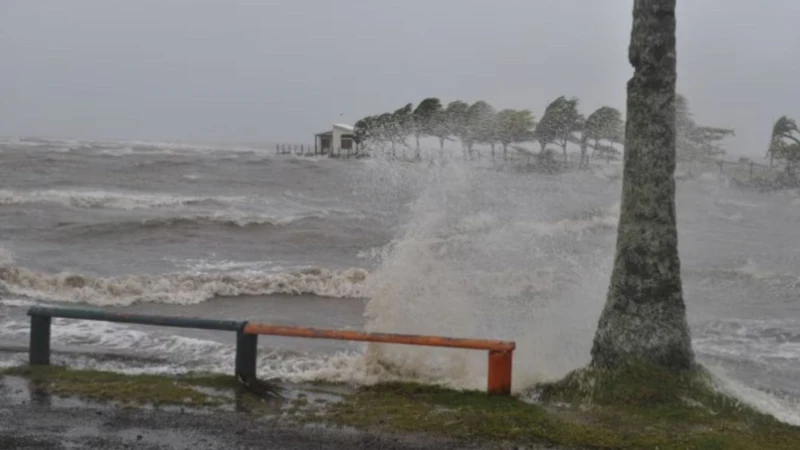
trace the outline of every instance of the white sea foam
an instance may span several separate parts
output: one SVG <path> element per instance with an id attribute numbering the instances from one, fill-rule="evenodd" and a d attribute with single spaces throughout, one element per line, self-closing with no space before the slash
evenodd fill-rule
<path id="1" fill-rule="evenodd" d="M 740 400 L 746 404 L 765 414 L 769 414 L 781 421 L 796 426 L 800 426 L 800 402 L 785 398 L 780 398 L 776 396 L 762 391 L 737 380 L 733 377 L 722 367 L 713 365 L 707 365 L 707 367 L 714 377 L 714 382 L 719 390 Z"/>
<path id="2" fill-rule="evenodd" d="M 306 219 L 329 217 L 330 213 L 324 210 L 299 212 L 282 215 L 244 211 L 236 209 L 227 209 L 204 213 L 190 214 L 183 214 L 178 216 L 147 219 L 139 221 L 142 225 L 151 227 L 184 225 L 185 224 L 206 224 L 229 225 L 244 227 L 259 225 L 271 225 L 275 226 L 288 225 Z"/>
<path id="3" fill-rule="evenodd" d="M 20 205 L 46 203 L 58 204 L 70 207 L 87 208 L 110 208 L 126 210 L 163 207 L 177 207 L 195 204 L 207 201 L 212 201 L 222 203 L 229 203 L 244 200 L 240 197 L 196 197 L 167 194 L 94 191 L 46 190 L 20 191 L 0 189 L 0 205 Z"/>
<path id="4" fill-rule="evenodd" d="M 18 298 L 0 298 L 0 306 L 11 307 L 16 307 L 21 308 L 35 306 L 39 305 L 43 302 L 39 301 L 30 299 Z"/>
<path id="5" fill-rule="evenodd" d="M 709 356 L 737 360 L 746 360 L 773 367 L 785 366 L 795 364 L 800 357 L 800 321 L 793 319 L 731 319 L 714 321 L 704 324 L 700 333 L 693 339 L 693 344 L 698 353 Z"/>
<path id="6" fill-rule="evenodd" d="M 0 267 L 10 266 L 14 264 L 15 260 L 14 253 L 9 250 L 0 246 Z"/>
<path id="7" fill-rule="evenodd" d="M 64 302 L 100 305 L 128 305 L 139 302 L 148 302 L 182 304 L 196 304 L 218 296 L 262 295 L 275 294 L 309 294 L 322 296 L 363 298 L 369 295 L 365 281 L 369 274 L 363 269 L 355 268 L 339 271 L 324 269 L 314 269 L 285 273 L 276 273 L 251 270 L 232 273 L 186 273 L 155 275 L 134 275 L 104 278 L 67 273 L 47 274 L 20 267 L 0 267 L 0 283 L 9 293 Z"/>
<path id="8" fill-rule="evenodd" d="M 723 197 L 719 197 L 714 200 L 714 204 L 722 206 L 729 206 L 737 208 L 747 208 L 745 209 L 757 208 L 760 206 L 755 203 L 738 200 L 733 198 Z"/>

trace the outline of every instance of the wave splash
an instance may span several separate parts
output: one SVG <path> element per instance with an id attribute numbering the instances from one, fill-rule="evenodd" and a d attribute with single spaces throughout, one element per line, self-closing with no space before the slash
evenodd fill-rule
<path id="1" fill-rule="evenodd" d="M 409 219 L 400 236 L 380 258 L 381 263 L 370 279 L 372 295 L 366 307 L 367 329 L 376 331 L 514 340 L 518 343 L 514 367 L 515 391 L 539 380 L 556 378 L 588 361 L 590 345 L 603 304 L 613 255 L 605 235 L 611 236 L 619 206 L 589 207 L 579 214 L 569 214 L 560 198 L 582 185 L 532 177 L 511 177 L 454 163 L 443 168 L 434 168 L 410 206 Z M 485 389 L 485 355 L 474 351 L 446 349 L 421 349 L 376 344 L 367 346 L 367 361 L 393 369 L 405 377 L 447 380 L 452 387 Z M 578 234 L 590 244 L 574 246 Z M 589 176 L 587 183 L 608 183 Z"/>

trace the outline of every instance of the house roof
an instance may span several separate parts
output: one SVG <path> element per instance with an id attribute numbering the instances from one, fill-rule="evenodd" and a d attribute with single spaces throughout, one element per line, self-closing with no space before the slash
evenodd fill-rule
<path id="1" fill-rule="evenodd" d="M 337 128 L 345 132 L 345 134 L 353 134 L 355 130 L 353 126 L 345 124 L 341 124 L 336 123 L 332 124 L 332 128 Z M 315 136 L 320 136 L 331 135 L 333 131 L 329 130 L 326 130 L 328 131 L 318 132 L 320 133 L 315 133 Z"/>
<path id="2" fill-rule="evenodd" d="M 344 124 L 338 124 L 334 123 L 333 126 L 333 127 L 338 128 L 340 128 L 351 133 L 354 132 L 354 127 L 350 125 Z"/>

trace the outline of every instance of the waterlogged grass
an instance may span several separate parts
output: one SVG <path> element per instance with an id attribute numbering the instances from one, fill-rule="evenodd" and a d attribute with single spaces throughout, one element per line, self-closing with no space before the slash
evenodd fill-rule
<path id="1" fill-rule="evenodd" d="M 418 433 L 476 441 L 484 441 L 490 446 L 511 443 L 517 445 L 544 444 L 563 448 L 614 449 L 735 449 L 747 450 L 756 449 L 793 450 L 800 448 L 800 428 L 783 424 L 712 390 L 708 375 L 701 370 L 676 375 L 654 369 L 636 368 L 613 373 L 596 370 L 576 371 L 557 383 L 538 386 L 533 394 L 539 398 L 536 403 L 524 402 L 516 398 L 489 396 L 482 392 L 453 390 L 407 383 L 394 383 L 354 389 L 336 401 L 326 401 L 303 394 L 283 401 L 290 422 L 312 422 L 355 427 L 363 430 Z M 215 407 L 230 400 L 208 392 L 239 392 L 243 389 L 232 376 L 190 375 L 173 377 L 145 375 L 127 375 L 90 371 L 75 371 L 57 367 L 21 367 L 10 369 L 4 373 L 27 377 L 53 394 L 132 404 L 173 404 Z M 265 406 L 264 400 L 249 392 L 244 397 L 251 415 L 273 415 L 275 410 Z"/>
<path id="2" fill-rule="evenodd" d="M 74 370 L 58 366 L 19 366 L 0 371 L 0 380 L 5 375 L 22 377 L 31 381 L 31 388 L 56 396 L 79 398 L 85 400 L 135 406 L 183 406 L 195 409 L 213 409 L 234 410 L 271 418 L 288 418 L 304 414 L 309 401 L 307 394 L 294 392 L 282 399 L 255 393 L 238 382 L 233 376 L 227 375 L 192 373 L 172 376 L 160 375 L 132 375 L 90 370 Z M 326 398 L 336 398 L 328 394 Z"/>
<path id="3" fill-rule="evenodd" d="M 3 370 L 0 375 L 15 375 L 29 379 L 36 387 L 58 396 L 74 396 L 88 400 L 103 401 L 112 401 L 126 404 L 141 405 L 191 405 L 201 407 L 215 406 L 223 404 L 223 396 L 212 394 L 199 388 L 208 388 L 222 390 L 240 389 L 239 385 L 233 377 L 227 376 L 192 374 L 176 377 L 170 377 L 155 375 L 128 375 L 110 372 L 82 370 L 72 370 L 57 366 L 22 366 Z"/>
<path id="4" fill-rule="evenodd" d="M 588 370 L 574 372 L 560 382 L 537 387 L 538 400 L 534 405 L 514 398 L 493 397 L 480 392 L 457 392 L 437 388 L 406 384 L 383 385 L 362 389 L 345 401 L 331 407 L 324 416 L 327 420 L 360 428 L 405 432 L 423 432 L 471 440 L 505 441 L 517 444 L 544 444 L 575 448 L 608 449 L 733 449 L 750 450 L 755 449 L 794 450 L 800 448 L 800 429 L 779 422 L 713 390 L 709 379 L 702 370 L 677 375 L 650 369 L 637 368 L 616 373 Z"/>

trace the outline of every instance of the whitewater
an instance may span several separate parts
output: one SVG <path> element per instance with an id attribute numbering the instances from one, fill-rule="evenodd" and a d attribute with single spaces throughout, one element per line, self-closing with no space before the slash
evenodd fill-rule
<path id="1" fill-rule="evenodd" d="M 29 323 L 25 311 L 32 305 L 88 306 L 118 311 L 257 320 L 270 323 L 515 340 L 514 391 L 522 395 L 534 382 L 555 379 L 586 363 L 609 280 L 619 211 L 620 166 L 601 162 L 588 171 L 555 175 L 532 173 L 500 159 L 464 162 L 456 158 L 419 164 L 377 159 L 352 161 L 278 155 L 267 149 L 157 143 L 3 139 L 0 148 L 0 367 L 25 362 Z M 795 192 L 765 194 L 741 190 L 713 172 L 678 182 L 677 213 L 684 290 L 696 356 L 715 374 L 720 387 L 790 423 L 800 423 L 800 262 L 793 244 L 800 236 L 800 196 Z M 261 337 L 259 376 L 294 381 L 320 380 L 365 383 L 397 379 L 418 379 L 460 388 L 482 388 L 485 384 L 485 354 L 472 351 Z M 56 320 L 52 329 L 56 363 L 134 373 L 231 372 L 235 343 L 226 333 L 64 320 Z"/>

